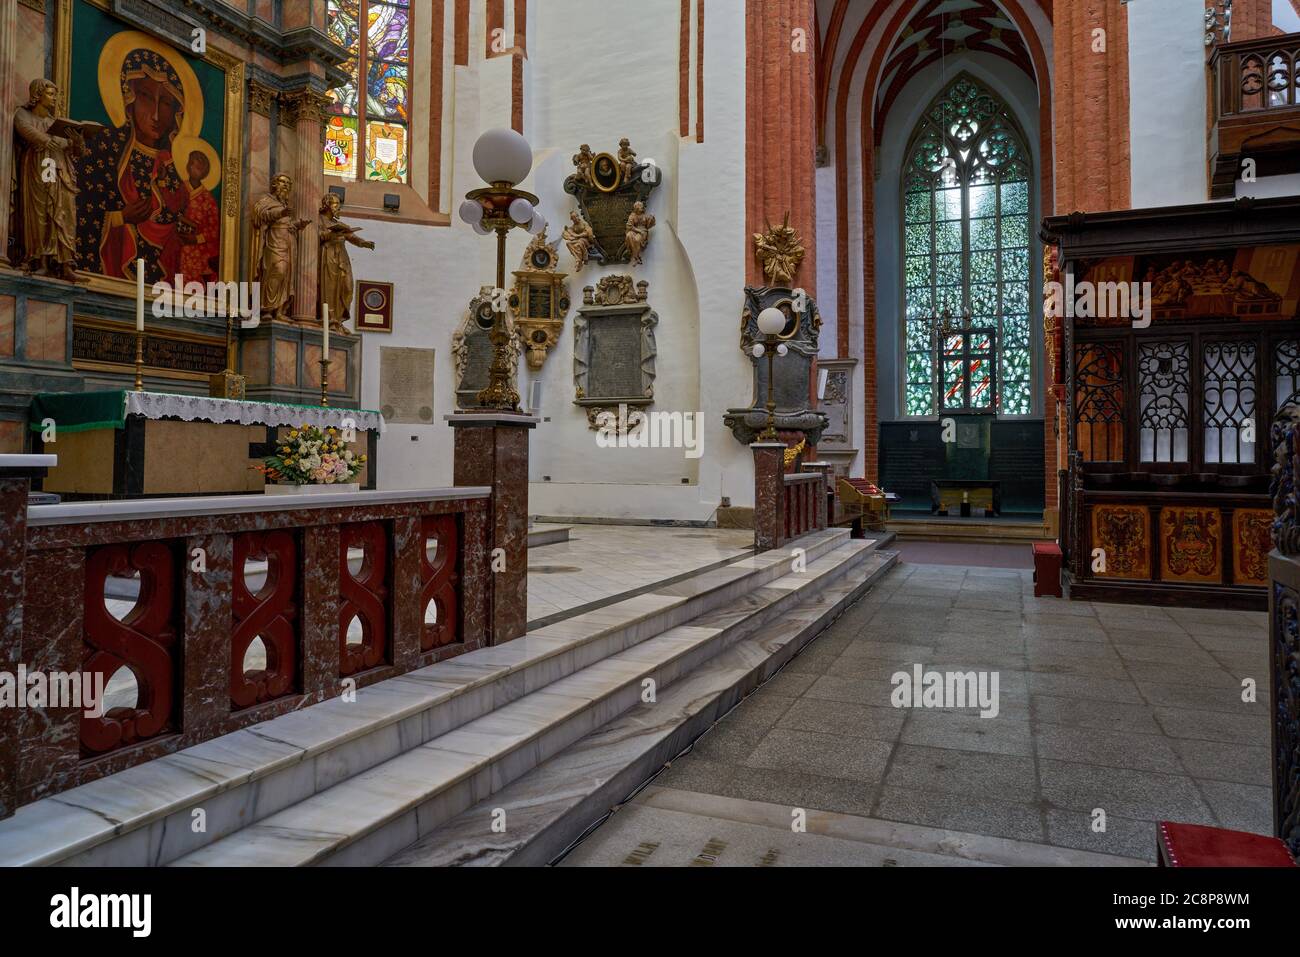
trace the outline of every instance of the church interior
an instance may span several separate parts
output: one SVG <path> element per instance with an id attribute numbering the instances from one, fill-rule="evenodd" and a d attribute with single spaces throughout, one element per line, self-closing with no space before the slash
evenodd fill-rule
<path id="1" fill-rule="evenodd" d="M 1300 837 L 1300 0 L 189 0 L 0 0 L 0 864 L 19 866 L 1297 866 Z"/>

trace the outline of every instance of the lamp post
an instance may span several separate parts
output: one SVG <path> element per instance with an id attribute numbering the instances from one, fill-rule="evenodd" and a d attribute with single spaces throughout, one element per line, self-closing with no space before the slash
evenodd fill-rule
<path id="1" fill-rule="evenodd" d="M 779 308 L 769 307 L 761 311 L 757 319 L 757 325 L 764 341 L 753 343 L 752 355 L 758 360 L 766 355 L 768 360 L 768 379 L 766 408 L 767 412 L 766 428 L 758 437 L 759 442 L 776 442 L 780 440 L 775 428 L 774 360 L 777 355 L 784 356 L 788 351 L 786 344 L 780 340 L 780 333 L 784 330 L 787 323 L 787 317 Z"/>
<path id="2" fill-rule="evenodd" d="M 495 313 L 490 339 L 493 349 L 488 386 L 476 395 L 479 408 L 511 412 L 518 412 L 519 395 L 511 385 L 509 334 L 504 311 L 506 236 L 513 227 L 525 228 L 530 234 L 537 235 L 546 227 L 546 220 L 537 209 L 538 197 L 515 187 L 531 172 L 532 149 L 522 135 L 510 129 L 499 128 L 486 131 L 477 140 L 473 149 L 473 161 L 477 174 L 490 185 L 470 191 L 459 208 L 460 217 L 480 235 L 497 234 L 496 294 L 493 301 L 501 306 Z"/>

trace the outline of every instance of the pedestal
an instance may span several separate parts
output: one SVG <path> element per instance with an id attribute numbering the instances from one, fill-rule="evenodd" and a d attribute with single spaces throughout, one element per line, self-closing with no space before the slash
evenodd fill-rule
<path id="1" fill-rule="evenodd" d="M 489 531 L 488 551 L 490 592 L 488 633 L 492 644 L 500 644 L 521 636 L 526 632 L 527 608 L 529 431 L 540 421 L 535 416 L 492 412 L 460 412 L 444 417 L 455 431 L 453 476 L 455 486 L 485 486 L 491 489 L 488 523 Z"/>
<path id="2" fill-rule="evenodd" d="M 23 601 L 25 582 L 27 499 L 31 478 L 44 476 L 47 468 L 58 461 L 54 455 L 0 455 L 0 672 L 15 675 L 22 656 Z M 21 709 L 14 707 L 0 708 L 0 819 L 12 815 L 17 807 L 18 725 Z"/>
<path id="3" fill-rule="evenodd" d="M 787 447 L 783 442 L 771 443 L 753 443 L 749 446 L 753 452 L 755 484 L 754 511 L 755 549 L 760 552 L 780 546 L 784 524 L 784 453 Z"/>

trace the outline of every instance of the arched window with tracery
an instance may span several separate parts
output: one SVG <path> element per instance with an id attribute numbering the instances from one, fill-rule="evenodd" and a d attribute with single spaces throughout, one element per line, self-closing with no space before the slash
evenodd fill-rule
<path id="1" fill-rule="evenodd" d="M 327 127 L 323 166 L 326 174 L 345 178 L 408 183 L 410 140 L 411 17 L 410 0 L 327 0 L 327 31 L 332 40 L 347 50 L 350 58 L 342 66 L 351 75 L 348 83 L 330 91 L 333 101 Z"/>
<path id="2" fill-rule="evenodd" d="M 904 337 L 904 413 L 911 416 L 931 416 L 943 411 L 992 410 L 1002 415 L 1027 415 L 1033 412 L 1030 282 L 1031 157 L 1024 138 L 1007 107 L 995 94 L 966 74 L 955 79 L 927 108 L 912 135 L 902 176 L 905 302 Z M 936 335 L 938 330 L 995 329 L 991 343 L 981 336 Z"/>

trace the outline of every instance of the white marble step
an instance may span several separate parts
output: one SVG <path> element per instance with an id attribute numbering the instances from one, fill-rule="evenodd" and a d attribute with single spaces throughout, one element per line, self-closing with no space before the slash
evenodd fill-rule
<path id="1" fill-rule="evenodd" d="M 245 866 L 364 865 L 379 863 L 467 808 L 497 792 L 521 776 L 642 701 L 648 679 L 653 681 L 656 697 L 735 643 L 764 630 L 874 556 L 870 542 L 852 541 L 808 565 L 805 571 L 788 575 L 733 600 L 731 608 L 716 610 L 699 621 L 727 612 L 728 618 L 713 624 L 685 623 L 612 655 L 370 769 L 351 776 L 332 787 L 173 861 L 180 866 Z"/>
<path id="2" fill-rule="evenodd" d="M 877 551 L 834 583 L 786 611 L 756 634 L 731 646 L 667 690 L 653 703 L 641 703 L 502 789 L 388 859 L 386 866 L 470 866 L 543 865 L 551 862 L 614 807 L 624 800 L 763 682 L 770 678 L 835 618 L 877 582 L 897 561 L 897 554 Z M 492 827 L 504 815 L 505 831 Z"/>
<path id="3" fill-rule="evenodd" d="M 232 733 L 24 806 L 0 824 L 0 866 L 62 863 L 144 866 L 164 863 L 285 808 L 594 663 L 763 587 L 790 570 L 789 549 L 762 553 L 534 631 L 505 645 L 482 649 L 359 690 L 353 702 L 337 698 Z M 808 563 L 849 542 L 845 529 L 834 529 L 808 535 L 790 545 L 805 550 Z M 196 833 L 194 811 L 203 810 L 205 829 Z M 874 541 L 854 543 L 871 550 Z"/>

